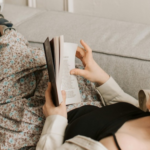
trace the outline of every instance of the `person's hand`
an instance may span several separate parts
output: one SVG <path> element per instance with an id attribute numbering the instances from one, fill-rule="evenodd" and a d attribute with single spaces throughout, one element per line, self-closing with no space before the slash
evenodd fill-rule
<path id="1" fill-rule="evenodd" d="M 82 62 L 85 68 L 84 70 L 78 69 L 74 69 L 70 71 L 70 74 L 74 75 L 78 75 L 82 76 L 87 79 L 91 81 L 92 82 L 96 82 L 100 85 L 104 84 L 109 78 L 109 75 L 101 68 L 99 66 L 94 60 L 92 55 L 92 51 L 90 47 L 82 40 L 80 42 L 84 48 L 78 47 L 76 53 L 76 57 L 80 59 Z"/>
<path id="2" fill-rule="evenodd" d="M 45 92 L 45 97 L 46 101 L 43 107 L 43 113 L 45 117 L 47 117 L 53 115 L 60 115 L 66 118 L 67 118 L 66 102 L 66 92 L 64 91 L 62 91 L 62 95 L 63 99 L 62 103 L 57 107 L 55 107 L 52 100 L 51 91 L 51 84 L 49 81 L 48 86 L 48 87 L 46 91 Z"/>

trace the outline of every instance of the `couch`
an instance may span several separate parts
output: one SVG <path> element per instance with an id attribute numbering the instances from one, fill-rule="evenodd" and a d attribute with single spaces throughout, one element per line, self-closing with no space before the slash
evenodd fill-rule
<path id="1" fill-rule="evenodd" d="M 13 23 L 16 29 L 25 36 L 32 46 L 43 48 L 42 44 L 48 35 L 50 39 L 58 35 L 64 35 L 66 42 L 71 42 L 80 44 L 80 38 L 87 42 L 93 51 L 93 56 L 97 63 L 116 80 L 123 90 L 134 97 L 138 99 L 138 91 L 141 89 L 150 89 L 150 26 L 142 24 L 133 23 L 114 20 L 102 18 L 83 15 L 75 14 L 64 12 L 48 11 L 40 9 L 29 8 L 29 7 L 5 4 L 3 12 L 4 16 Z M 77 64 L 82 62 L 76 59 Z"/>

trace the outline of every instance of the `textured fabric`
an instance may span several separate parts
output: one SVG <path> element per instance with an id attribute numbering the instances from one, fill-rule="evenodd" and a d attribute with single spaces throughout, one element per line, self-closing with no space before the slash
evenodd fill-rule
<path id="1" fill-rule="evenodd" d="M 43 126 L 45 119 L 42 112 L 42 106 L 45 102 L 44 94 L 47 87 L 48 77 L 48 73 L 46 67 L 45 57 L 44 52 L 42 49 L 30 47 L 26 39 L 20 34 L 13 30 L 7 30 L 7 33 L 0 38 L 0 123 L 0 150 L 13 149 L 19 149 L 23 147 L 28 147 L 21 150 L 30 149 L 28 148 L 34 149 L 37 142 L 38 142 Z M 87 104 L 94 105 L 101 107 L 100 99 L 97 93 L 93 88 L 94 84 L 83 78 L 77 76 L 80 91 L 82 99 L 82 102 L 80 103 L 68 106 L 67 110 L 69 111 L 76 108 Z M 81 67 L 79 64 L 77 67 Z"/>
<path id="2" fill-rule="evenodd" d="M 27 38 L 27 40 L 43 42 L 48 35 L 51 39 L 52 38 L 58 35 L 65 35 L 65 41 L 68 42 L 79 43 L 80 39 L 85 40 L 94 51 L 94 57 L 98 64 L 105 70 L 112 75 L 114 79 L 118 82 L 126 93 L 128 93 L 137 99 L 138 97 L 137 93 L 141 89 L 150 89 L 150 48 L 149 50 L 150 44 L 150 27 L 146 25 L 119 21 L 106 19 L 101 18 L 97 17 L 74 14 L 67 13 L 63 12 L 55 12 L 51 11 L 36 13 L 30 13 L 30 11 L 40 11 L 37 9 L 33 9 L 25 7 L 15 6 L 10 5 L 6 4 L 4 8 L 4 15 L 14 23 L 19 22 L 23 19 L 23 23 L 17 25 L 17 29 Z M 40 44 L 33 43 L 39 47 L 44 47 Z M 28 16 L 25 20 L 23 18 L 27 12 Z M 18 14 L 20 8 L 22 13 Z"/>
<path id="3" fill-rule="evenodd" d="M 123 89 L 123 90 L 136 98 L 138 97 L 137 94 L 140 89 L 150 89 L 150 63 L 149 59 L 150 55 L 149 46 L 149 26 L 138 24 L 129 23 L 95 17 L 84 16 L 71 14 L 60 12 L 47 12 L 43 15 L 44 11 L 33 9 L 26 7 L 15 6 L 6 4 L 4 8 L 4 17 L 11 21 L 17 26 L 18 30 L 22 32 L 28 40 L 39 41 L 43 42 L 48 35 L 52 38 L 57 35 L 65 34 L 65 41 L 70 42 L 79 43 L 79 39 L 84 39 L 91 47 L 91 48 L 99 53 L 94 53 L 94 58 L 103 69 L 113 76 L 113 77 L 119 84 Z M 144 60 L 135 59 L 133 58 L 139 58 Z M 84 85 L 86 86 L 86 82 Z"/>
<path id="4" fill-rule="evenodd" d="M 77 136 L 72 139 L 67 140 L 64 145 L 58 148 L 57 150 L 68 150 L 69 147 L 70 149 L 70 150 L 74 149 L 81 150 L 109 150 L 99 142 L 95 141 L 90 138 L 89 138 L 82 136 Z"/>
<path id="5" fill-rule="evenodd" d="M 93 52 L 93 56 L 97 63 L 117 81 L 123 90 L 127 93 L 128 93 L 137 99 L 138 99 L 138 91 L 142 89 L 150 89 L 150 67 L 150 61 L 134 59 L 123 57 L 116 56 L 112 55 L 109 55 L 101 53 L 97 53 Z M 43 45 L 41 44 L 33 43 L 29 43 L 34 46 L 41 47 L 42 49 Z M 78 59 L 76 59 L 76 63 L 81 64 L 82 64 L 80 60 Z"/>
<path id="6" fill-rule="evenodd" d="M 116 56 L 98 53 L 93 53 L 93 56 L 97 63 L 110 75 L 111 75 L 123 90 L 130 95 L 138 99 L 138 92 L 142 89 L 150 89 L 150 61 L 143 60 L 131 59 L 129 58 Z M 82 63 L 81 62 L 76 59 L 77 64 L 78 63 Z"/>
<path id="7" fill-rule="evenodd" d="M 140 109 L 144 111 L 150 111 L 150 110 L 148 110 L 147 105 L 146 104 L 148 100 L 149 102 L 150 98 L 150 90 L 140 90 L 138 95 L 139 101 L 139 103 Z"/>
<path id="8" fill-rule="evenodd" d="M 7 20 L 3 18 L 0 18 L 0 25 L 4 25 L 8 27 L 12 27 L 14 25 L 12 23 Z"/>
<path id="9" fill-rule="evenodd" d="M 17 26 L 17 30 L 23 34 L 29 40 L 42 42 L 45 40 L 45 36 L 49 36 L 51 39 L 57 35 L 64 35 L 65 41 L 70 42 L 79 43 L 80 39 L 84 39 L 94 51 L 100 52 L 127 57 L 133 58 L 137 58 L 146 60 L 150 60 L 150 40 L 149 36 L 150 32 L 150 27 L 147 25 L 131 23 L 112 20 L 95 17 L 74 14 L 63 12 L 58 12 L 48 11 L 37 15 L 21 24 Z"/>
<path id="10" fill-rule="evenodd" d="M 109 55 L 101 53 L 97 53 L 93 52 L 93 56 L 97 63 L 109 74 L 113 77 L 125 92 L 134 97 L 137 99 L 138 99 L 138 94 L 139 90 L 144 89 L 150 89 L 150 67 L 150 61 L 134 59 L 123 57 L 116 56 L 112 55 Z M 43 48 L 42 44 L 30 43 L 31 45 Z M 76 63 L 81 64 L 82 64 L 80 60 L 78 59 L 76 59 Z"/>
<path id="11" fill-rule="evenodd" d="M 139 104 L 137 100 L 130 95 L 123 91 L 114 79 L 113 79 L 110 75 L 109 80 L 106 80 L 108 81 L 103 84 L 103 85 L 96 87 L 96 90 L 100 96 L 102 101 L 105 107 L 105 105 L 109 105 L 119 102 L 124 102 L 129 103 L 137 107 L 139 107 Z"/>
<path id="12" fill-rule="evenodd" d="M 58 115 L 51 115 L 47 117 L 45 122 L 44 125 L 42 132 L 42 133 L 39 140 L 40 142 L 37 143 L 36 150 L 56 150 L 57 147 L 60 147 L 61 144 L 62 146 L 64 134 L 65 130 L 64 130 L 66 127 L 68 123 L 67 117 L 66 119 L 64 116 Z"/>
<path id="13" fill-rule="evenodd" d="M 67 125 L 66 122 L 66 118 L 64 117 L 62 122 L 62 117 L 56 117 L 60 115 L 55 115 L 55 117 L 48 117 L 50 118 L 45 121 L 44 129 L 43 133 L 46 133 L 44 134 L 42 134 L 36 148 L 38 149 L 36 150 L 58 149 L 69 150 L 67 149 L 91 150 L 91 146 L 93 149 L 93 150 L 97 150 L 102 149 L 102 150 L 106 149 L 102 144 L 89 138 L 84 136 L 81 137 L 77 136 L 74 138 L 67 140 L 64 144 L 60 142 L 62 142 L 64 138 L 64 134 Z M 123 91 L 111 76 L 104 84 L 95 88 L 98 93 L 102 99 L 103 98 L 107 103 L 105 104 L 110 105 L 118 102 L 122 102 L 129 103 L 137 107 L 137 100 L 130 96 L 127 96 L 128 94 L 124 92 Z M 68 113 L 76 112 L 75 113 L 75 115 L 70 117 L 69 119 L 74 120 L 73 122 L 77 122 L 74 119 L 77 115 L 80 116 L 80 110 L 82 111 L 82 109 L 79 109 L 78 110 L 77 114 L 75 109 Z M 101 117 L 104 115 L 103 119 L 105 120 L 105 113 L 101 113 L 100 115 Z M 85 124 L 83 120 L 82 122 L 85 126 L 85 130 L 86 129 L 87 123 Z M 90 108 L 98 109 L 100 108 L 92 106 Z M 92 124 L 91 119 L 88 118 L 87 120 L 90 121 L 90 125 Z M 88 113 L 91 113 L 91 110 L 87 109 Z M 84 108 L 89 108 L 89 106 L 84 106 Z M 71 130 L 70 133 L 70 134 L 75 131 L 73 130 Z M 124 107 L 124 111 L 127 112 L 127 111 Z M 81 115 L 81 119 L 82 118 L 85 116 Z M 98 118 L 99 116 L 97 115 L 95 115 L 94 118 L 97 116 Z M 80 125 L 77 124 L 77 125 L 80 129 Z M 101 123 L 101 127 L 103 125 L 102 121 Z M 110 114 L 108 110 L 107 114 Z M 63 123 L 63 124 L 61 127 L 60 124 Z M 53 130 L 57 130 L 57 133 Z M 58 130 L 55 128 L 59 128 Z M 97 120 L 98 121 L 100 119 L 97 119 Z M 112 112 L 114 111 L 112 110 L 111 110 Z M 87 134 L 89 132 L 88 130 Z M 59 130 L 59 134 L 58 132 Z"/>
<path id="14" fill-rule="evenodd" d="M 143 117 L 150 116 L 150 112 L 145 112 L 143 111 L 131 104 L 123 102 L 119 102 L 119 103 L 114 104 L 100 108 L 93 106 L 84 106 L 77 109 L 73 110 L 68 113 L 68 125 L 65 132 L 65 136 L 64 141 L 68 140 L 78 135 L 84 136 L 94 139 L 92 140 L 100 141 L 100 140 L 117 132 L 118 129 L 127 121 Z"/>

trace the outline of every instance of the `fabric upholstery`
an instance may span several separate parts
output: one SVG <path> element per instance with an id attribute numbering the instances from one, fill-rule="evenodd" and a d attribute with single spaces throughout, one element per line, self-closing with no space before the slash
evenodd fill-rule
<path id="1" fill-rule="evenodd" d="M 27 41 L 21 34 L 16 31 L 12 30 L 11 31 L 7 30 L 4 35 L 0 37 L 0 124 L 0 149 L 3 150 L 9 149 L 13 150 L 17 150 L 23 147 L 35 146 L 39 139 L 41 134 L 45 119 L 43 114 L 42 107 L 45 102 L 45 93 L 49 79 L 48 78 L 48 72 L 46 68 L 45 54 L 40 48 L 36 48 L 30 47 Z M 102 107 L 101 99 L 96 91 L 93 83 L 79 76 L 77 79 L 79 87 L 81 98 L 81 102 L 67 106 L 67 111 L 70 111 L 81 106 L 88 105 L 93 105 L 98 107 Z M 76 68 L 81 68 L 82 66 L 76 64 Z"/>
<path id="2" fill-rule="evenodd" d="M 41 10 L 37 10 L 36 11 L 35 15 L 32 15 L 26 19 L 21 23 L 17 25 L 17 30 L 23 34 L 29 41 L 44 42 L 44 41 L 48 35 L 51 38 L 58 35 L 64 35 L 66 42 L 71 42 L 81 44 L 78 42 L 82 39 L 89 44 L 93 51 L 94 58 L 102 68 L 108 72 L 118 83 L 122 87 L 124 91 L 130 94 L 136 98 L 138 98 L 138 91 L 145 88 L 150 89 L 150 40 L 150 26 L 142 24 L 138 24 L 106 19 L 97 17 L 93 17 L 84 15 L 73 14 L 65 12 L 45 11 Z M 31 43 L 31 45 L 43 48 L 42 44 L 37 43 Z M 5 5 L 4 11 L 11 9 L 11 5 Z M 26 7 L 25 6 L 24 11 L 28 9 L 30 13 L 31 9 Z M 14 19 L 14 20 L 19 17 L 23 15 L 22 13 Z M 11 16 L 11 11 L 8 13 Z M 17 8 L 17 12 L 18 10 L 21 8 Z M 35 11 L 34 9 L 31 11 Z"/>
<path id="3" fill-rule="evenodd" d="M 30 19 L 28 18 L 32 18 L 36 15 L 40 15 L 38 14 L 42 13 L 46 11 L 38 9 L 33 9 L 28 7 L 20 6 L 9 4 L 5 4 L 4 7 L 4 9 L 2 13 L 3 13 L 5 18 L 12 22 L 15 26 L 17 26 L 22 23 L 26 20 Z"/>
<path id="4" fill-rule="evenodd" d="M 125 22 L 118 21 L 105 19 L 96 17 L 86 16 L 62 12 L 55 12 L 49 11 L 38 15 L 33 18 L 29 19 L 22 24 L 17 27 L 18 31 L 22 33 L 28 40 L 37 41 L 43 42 L 48 35 L 51 38 L 58 35 L 64 35 L 65 41 L 79 43 L 79 39 L 84 39 L 91 47 L 94 51 L 101 52 L 123 56 L 132 57 L 142 59 L 150 60 L 150 55 L 149 51 L 150 43 L 150 27 L 146 25 L 129 23 Z"/>

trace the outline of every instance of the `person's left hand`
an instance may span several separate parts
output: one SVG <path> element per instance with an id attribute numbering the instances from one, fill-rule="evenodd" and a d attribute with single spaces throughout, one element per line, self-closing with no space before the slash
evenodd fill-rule
<path id="1" fill-rule="evenodd" d="M 46 91 L 45 92 L 45 97 L 46 101 L 43 107 L 43 113 L 45 116 L 46 117 L 53 115 L 60 115 L 66 118 L 67 118 L 66 102 L 66 92 L 64 91 L 62 91 L 62 95 L 63 99 L 62 103 L 57 107 L 55 107 L 52 100 L 51 91 L 51 84 L 49 81 L 48 86 L 48 87 Z"/>

